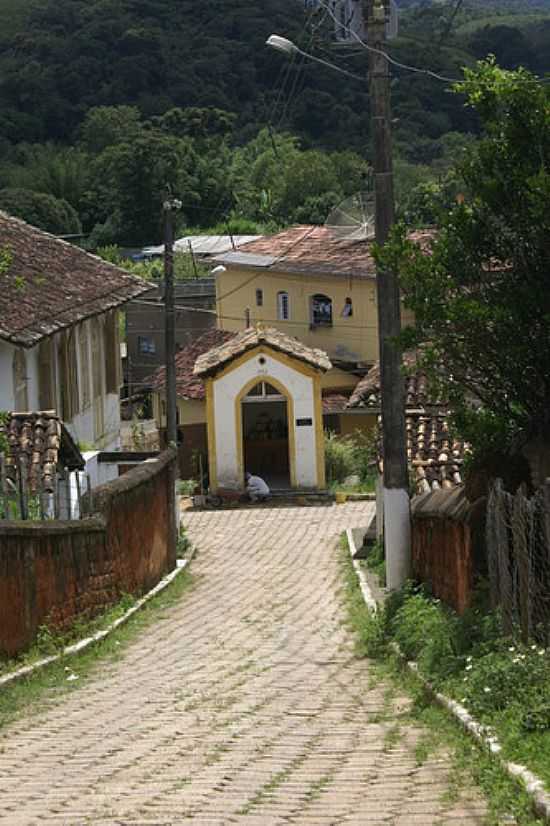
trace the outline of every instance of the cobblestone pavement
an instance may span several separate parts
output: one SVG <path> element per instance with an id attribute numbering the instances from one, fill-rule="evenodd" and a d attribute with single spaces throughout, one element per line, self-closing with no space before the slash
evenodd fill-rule
<path id="1" fill-rule="evenodd" d="M 342 623 L 337 538 L 346 525 L 361 523 L 371 504 L 352 503 L 342 506 L 249 509 L 186 514 L 186 523 L 199 552 L 192 566 L 197 585 L 123 653 L 120 662 L 102 664 L 96 677 L 45 712 L 12 725 L 0 737 L 0 825 L 172 826 L 176 824 L 262 826 L 309 826 L 389 824 L 393 826 L 482 824 L 485 808 L 472 793 L 452 803 L 443 801 L 449 778 L 449 761 L 440 753 L 417 765 L 414 748 L 423 732 L 406 725 L 397 732 L 384 685 L 369 684 L 369 662 L 354 658 L 352 638 Z M 391 699 L 393 715 L 406 708 L 406 698 Z"/>

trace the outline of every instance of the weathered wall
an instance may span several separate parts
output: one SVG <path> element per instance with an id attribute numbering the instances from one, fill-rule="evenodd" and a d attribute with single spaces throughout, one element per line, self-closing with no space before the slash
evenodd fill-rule
<path id="1" fill-rule="evenodd" d="M 116 480 L 95 490 L 93 504 L 94 516 L 77 522 L 0 522 L 0 651 L 9 655 L 17 654 L 31 643 L 41 625 L 64 629 L 78 618 L 89 618 L 115 602 L 124 593 L 139 594 L 151 588 L 175 565 L 176 547 L 174 479 L 175 453 L 166 450 L 157 460 L 145 463 Z"/>
<path id="2" fill-rule="evenodd" d="M 475 573 L 479 568 L 485 511 L 485 499 L 472 504 L 468 502 L 463 487 L 450 490 L 443 490 L 424 494 L 413 499 L 411 508 L 412 518 L 412 556 L 413 574 L 416 579 L 429 585 L 434 595 L 461 613 L 467 608 L 471 601 Z"/>

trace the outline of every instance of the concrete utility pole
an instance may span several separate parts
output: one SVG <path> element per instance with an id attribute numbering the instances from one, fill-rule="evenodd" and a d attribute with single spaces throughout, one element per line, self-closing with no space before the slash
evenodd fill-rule
<path id="1" fill-rule="evenodd" d="M 164 228 L 164 268 L 165 290 L 165 339 L 166 361 L 166 429 L 167 443 L 177 445 L 177 408 L 175 356 L 176 352 L 174 290 L 174 254 L 173 250 L 174 240 L 174 212 L 181 208 L 181 202 L 171 198 L 170 194 L 167 194 L 163 204 Z"/>
<path id="2" fill-rule="evenodd" d="M 410 512 L 406 434 L 404 409 L 405 403 L 401 350 L 393 344 L 401 329 L 400 293 L 397 273 L 379 268 L 377 275 L 377 296 L 379 335 L 383 446 L 384 453 L 383 502 L 387 581 L 389 589 L 400 588 L 410 575 Z M 368 32 L 368 45 L 379 51 L 369 51 L 369 84 L 375 191 L 376 240 L 380 245 L 385 243 L 395 219 L 391 126 L 390 75 L 389 63 L 380 51 L 386 51 L 386 13 L 389 9 L 389 0 L 364 0 Z"/>

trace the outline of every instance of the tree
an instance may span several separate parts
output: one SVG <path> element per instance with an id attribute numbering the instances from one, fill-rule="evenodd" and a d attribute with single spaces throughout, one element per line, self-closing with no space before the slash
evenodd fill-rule
<path id="1" fill-rule="evenodd" d="M 190 142 L 151 131 L 145 132 L 135 140 L 108 147 L 97 159 L 93 167 L 95 188 L 92 199 L 102 207 L 101 223 L 107 222 L 113 229 L 113 235 L 102 234 L 99 227 L 94 231 L 95 239 L 101 241 L 102 245 L 118 242 L 128 245 L 141 245 L 160 241 L 162 233 L 162 204 L 167 184 L 171 187 L 173 194 L 184 202 L 183 214 L 200 204 L 196 175 L 197 158 Z"/>
<path id="2" fill-rule="evenodd" d="M 402 225 L 378 256 L 381 262 L 398 268 L 407 306 L 415 312 L 416 323 L 403 336 L 404 347 L 421 346 L 420 360 L 450 399 L 461 434 L 479 451 L 509 446 L 531 424 L 548 422 L 550 410 L 550 140 L 550 103 L 547 89 L 525 70 L 503 71 L 492 59 L 465 73 L 465 81 L 457 86 L 483 121 L 483 139 L 469 149 L 459 171 L 468 189 L 466 200 L 450 209 L 428 251 L 408 239 Z"/>
<path id="3" fill-rule="evenodd" d="M 78 234 L 83 231 L 77 214 L 70 204 L 51 195 L 24 189 L 0 189 L 0 208 L 13 215 L 42 230 L 58 235 Z"/>
<path id="4" fill-rule="evenodd" d="M 94 154 L 98 154 L 108 147 L 120 143 L 127 142 L 137 137 L 141 129 L 141 114 L 136 106 L 104 106 L 94 107 L 88 111 L 80 129 L 81 144 L 86 151 Z"/>

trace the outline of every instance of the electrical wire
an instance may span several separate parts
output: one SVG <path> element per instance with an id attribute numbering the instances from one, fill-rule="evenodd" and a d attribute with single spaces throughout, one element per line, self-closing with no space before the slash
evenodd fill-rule
<path id="1" fill-rule="evenodd" d="M 414 73 L 421 74 L 446 83 L 458 83 L 463 82 L 464 78 L 454 78 L 443 75 L 428 69 L 417 67 L 397 61 L 388 52 L 369 45 L 360 37 L 354 29 L 338 20 L 328 5 L 322 0 L 318 0 L 320 6 L 326 9 L 328 13 L 337 24 L 351 35 L 362 48 L 370 52 L 378 54 L 384 57 L 388 63 L 400 69 Z M 540 78 L 536 76 L 532 78 L 524 78 L 525 82 L 535 82 L 541 84 L 550 83 L 550 78 Z M 333 65 L 338 71 L 342 71 L 339 66 Z"/>

